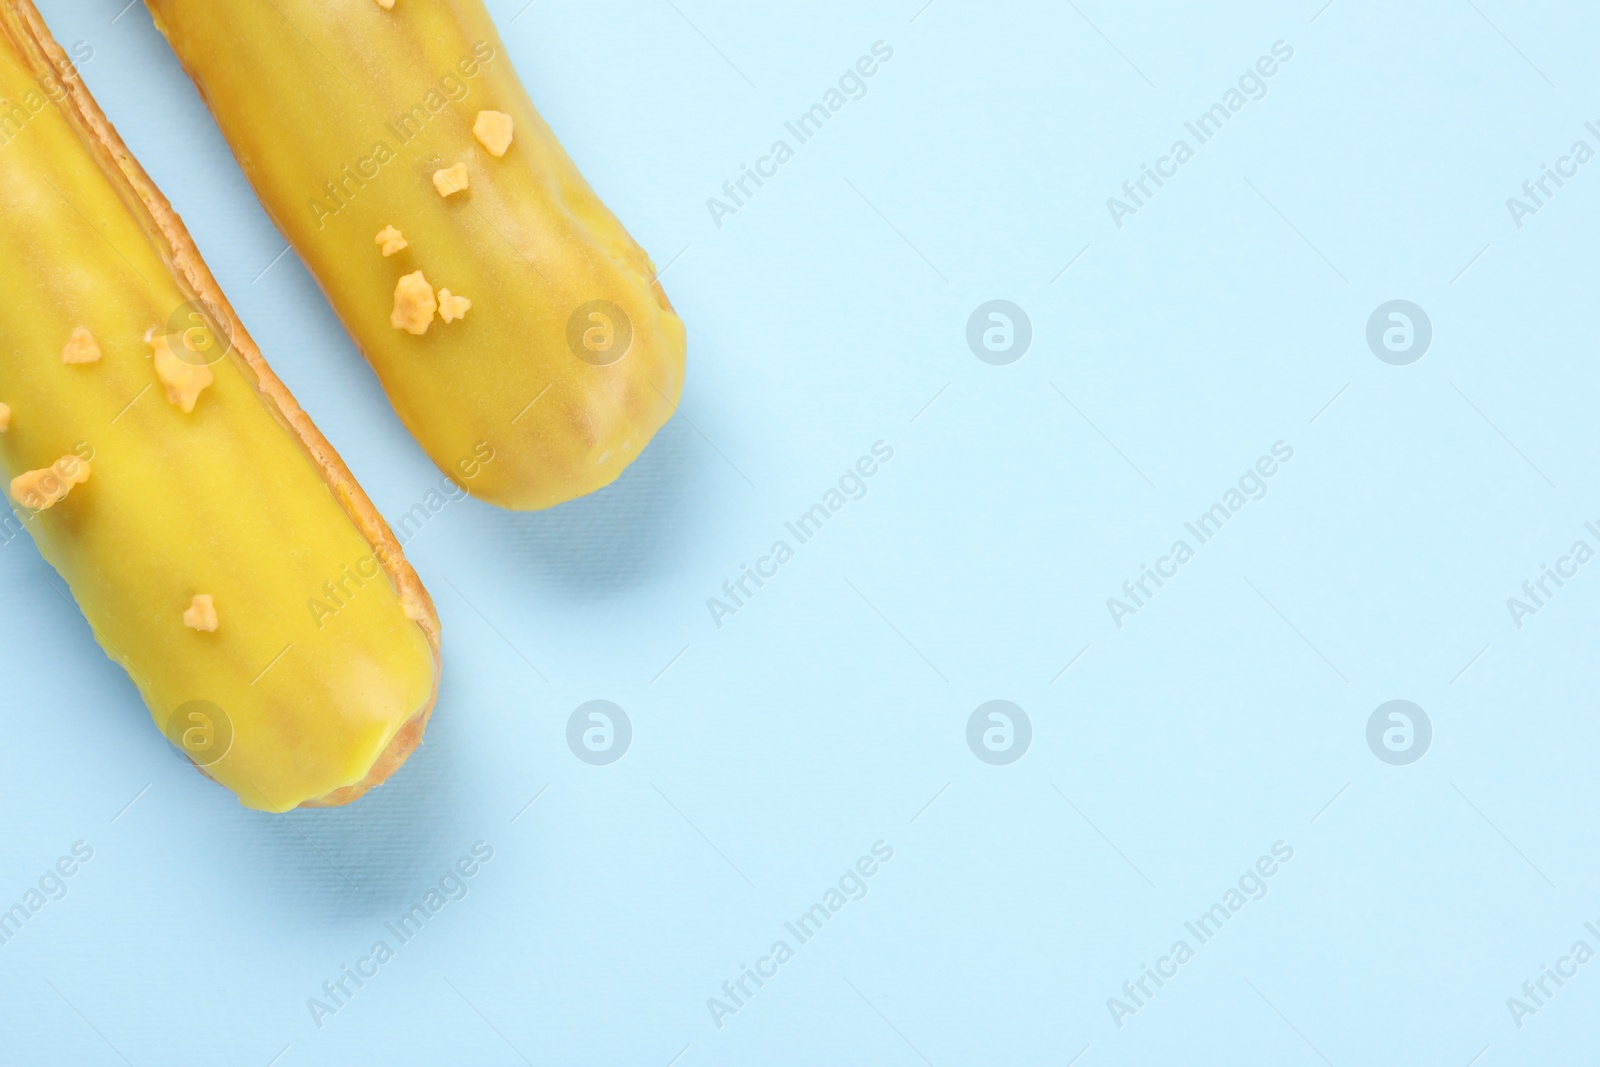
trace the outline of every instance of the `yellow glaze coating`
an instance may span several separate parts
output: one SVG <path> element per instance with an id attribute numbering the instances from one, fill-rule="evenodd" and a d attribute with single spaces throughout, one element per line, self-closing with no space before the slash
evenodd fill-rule
<path id="1" fill-rule="evenodd" d="M 115 136 L 27 0 L 0 0 L 0 97 L 22 108 L 27 120 L 0 133 L 0 337 L 0 394 L 13 415 L 0 444 L 0 470 L 12 510 L 65 581 L 106 653 L 129 672 L 162 732 L 176 743 L 198 722 L 174 713 L 205 701 L 208 736 L 232 740 L 195 761 L 249 807 L 273 811 L 352 799 L 395 754 L 396 737 L 414 744 L 437 690 L 437 624 L 430 603 L 364 495 L 264 363 L 218 290 L 175 215 Z M 183 370 L 207 377 L 190 410 L 170 402 L 155 361 L 161 349 Z M 63 347 L 79 328 L 91 332 L 101 358 L 87 363 L 63 362 Z M 352 590 L 335 614 L 316 613 L 309 602 L 327 602 L 326 581 Z M 344 578 L 353 570 L 370 575 L 358 588 Z"/>
<path id="2" fill-rule="evenodd" d="M 433 460 L 452 478 L 480 440 L 494 446 L 497 461 L 463 488 L 494 504 L 515 509 L 545 508 L 601 488 L 616 478 L 675 410 L 683 382 L 685 335 L 644 253 L 586 183 L 527 97 L 481 0 L 404 0 L 392 6 L 357 0 L 146 0 L 156 21 L 199 88 L 265 207 L 307 264 L 381 381 L 399 415 Z M 435 286 L 472 296 L 472 313 L 448 329 L 422 327 L 428 300 L 417 290 L 398 310 L 397 282 L 419 270 Z M 374 252 L 373 236 L 392 224 L 410 246 L 388 258 Z M 460 165 L 468 186 L 456 192 L 447 176 Z"/>

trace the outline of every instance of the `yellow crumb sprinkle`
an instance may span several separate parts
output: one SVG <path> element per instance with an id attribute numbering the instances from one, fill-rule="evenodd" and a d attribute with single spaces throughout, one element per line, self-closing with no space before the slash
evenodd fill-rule
<path id="1" fill-rule="evenodd" d="M 374 238 L 375 243 L 381 246 L 382 256 L 388 257 L 408 247 L 408 243 L 401 232 L 390 224 Z"/>
<path id="2" fill-rule="evenodd" d="M 433 183 L 441 196 L 448 197 L 465 190 L 469 187 L 469 176 L 464 163 L 458 163 L 449 168 L 438 170 L 433 174 Z"/>
<path id="3" fill-rule="evenodd" d="M 437 300 L 433 288 L 427 281 L 422 271 L 418 270 L 400 278 L 395 290 L 391 322 L 394 327 L 419 336 L 426 333 L 438 308 Z"/>
<path id="4" fill-rule="evenodd" d="M 485 110 L 478 113 L 473 128 L 473 135 L 487 151 L 496 158 L 503 157 L 513 141 L 513 120 L 510 115 L 497 111 Z"/>
<path id="5" fill-rule="evenodd" d="M 0 433 L 6 432 L 9 428 L 12 413 L 10 407 L 4 403 L 0 403 Z"/>
<path id="6" fill-rule="evenodd" d="M 186 414 L 192 412 L 200 394 L 214 382 L 214 375 L 209 367 L 188 362 L 174 354 L 165 336 L 155 336 L 150 341 L 153 351 L 155 373 L 165 388 L 168 401 Z"/>
<path id="7" fill-rule="evenodd" d="M 207 594 L 194 595 L 190 607 L 183 613 L 182 620 L 185 626 L 198 631 L 211 633 L 218 629 L 219 619 L 212 596 Z"/>
<path id="8" fill-rule="evenodd" d="M 72 331 L 61 355 L 63 364 L 85 364 L 99 361 L 102 357 L 102 351 L 90 330 L 80 326 Z"/>
<path id="9" fill-rule="evenodd" d="M 50 467 L 25 473 L 12 480 L 10 487 L 12 498 L 19 504 L 30 509 L 40 511 L 48 509 L 67 497 L 73 486 L 88 481 L 91 474 L 90 464 L 76 455 L 64 455 Z"/>
<path id="10" fill-rule="evenodd" d="M 410 621 L 417 622 L 429 616 L 430 612 L 420 599 L 410 592 L 406 592 L 401 594 L 401 605 L 404 613 Z"/>
<path id="11" fill-rule="evenodd" d="M 472 302 L 465 297 L 453 294 L 447 289 L 440 289 L 438 295 L 440 316 L 447 324 L 459 319 L 463 319 L 472 306 Z"/>
<path id="12" fill-rule="evenodd" d="M 393 10 L 396 0 L 376 0 L 376 2 L 383 10 Z"/>

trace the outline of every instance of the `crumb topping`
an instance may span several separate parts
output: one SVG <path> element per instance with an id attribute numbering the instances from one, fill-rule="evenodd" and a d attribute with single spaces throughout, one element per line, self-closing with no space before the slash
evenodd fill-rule
<path id="1" fill-rule="evenodd" d="M 438 297 L 440 318 L 447 324 L 459 319 L 463 319 L 472 306 L 472 301 L 462 296 L 451 293 L 449 289 L 439 289 Z"/>
<path id="2" fill-rule="evenodd" d="M 469 176 L 464 163 L 457 163 L 451 167 L 435 171 L 433 175 L 433 182 L 440 195 L 447 198 L 469 188 Z"/>
<path id="3" fill-rule="evenodd" d="M 389 224 L 373 239 L 381 248 L 381 252 L 384 257 L 388 257 L 408 247 L 408 244 L 401 231 Z"/>
<path id="4" fill-rule="evenodd" d="M 182 620 L 185 626 L 200 632 L 214 633 L 219 627 L 219 619 L 213 597 L 208 594 L 194 595 L 190 607 L 183 613 Z"/>
<path id="5" fill-rule="evenodd" d="M 503 157 L 513 141 L 513 120 L 510 115 L 497 111 L 486 110 L 478 112 L 473 128 L 473 134 L 486 151 L 496 158 Z"/>
<path id="6" fill-rule="evenodd" d="M 166 336 L 153 336 L 149 342 L 152 346 L 155 373 L 164 387 L 168 401 L 185 413 L 192 413 L 199 395 L 214 382 L 214 374 L 209 367 L 188 362 L 174 354 Z"/>
<path id="7" fill-rule="evenodd" d="M 418 270 L 400 278 L 395 290 L 391 322 L 394 327 L 418 336 L 426 333 L 438 308 L 438 304 L 433 287 L 427 281 L 422 271 Z"/>
<path id="8" fill-rule="evenodd" d="M 93 363 L 102 359 L 102 351 L 92 333 L 88 328 L 80 326 L 72 330 L 61 354 L 62 363 L 71 365 Z"/>
<path id="9" fill-rule="evenodd" d="M 10 488 L 11 496 L 18 504 L 36 511 L 46 510 L 65 499 L 75 485 L 88 481 L 91 474 L 90 464 L 76 455 L 61 456 L 51 467 L 24 473 L 11 481 Z"/>

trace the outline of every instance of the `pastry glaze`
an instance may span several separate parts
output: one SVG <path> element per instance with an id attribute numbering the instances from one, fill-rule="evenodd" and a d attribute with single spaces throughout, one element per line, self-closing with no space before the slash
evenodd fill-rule
<path id="1" fill-rule="evenodd" d="M 491 503 L 513 509 L 543 509 L 609 485 L 676 410 L 684 376 L 685 334 L 648 257 L 590 188 L 527 97 L 481 0 L 146 0 L 156 22 L 194 81 L 264 206 L 308 267 L 376 373 L 403 422 L 439 468 L 460 481 L 456 466 L 482 440 L 495 448 L 496 463 L 462 488 Z M 470 298 L 471 315 L 446 323 L 414 280 L 396 292 L 405 277 Z M 373 241 L 390 227 L 404 234 L 406 248 L 382 255 Z"/>
<path id="2" fill-rule="evenodd" d="M 129 672 L 159 728 L 181 747 L 190 722 L 174 713 L 197 700 L 214 709 L 204 726 L 232 744 L 207 753 L 202 770 L 250 807 L 270 811 L 349 802 L 387 778 L 417 745 L 437 695 L 440 627 L 431 601 L 388 528 L 338 456 L 272 372 L 224 297 L 177 216 L 115 133 L 28 0 L 0 0 L 0 94 L 10 109 L 0 125 L 0 273 L 8 299 L 0 304 L 0 399 L 11 412 L 0 446 L 4 482 L 51 468 L 42 479 L 24 480 L 11 502 L 43 554 L 63 577 L 106 654 Z M 326 582 L 344 590 L 336 614 L 311 611 L 312 600 L 327 602 Z M 174 395 L 164 377 L 188 383 Z"/>

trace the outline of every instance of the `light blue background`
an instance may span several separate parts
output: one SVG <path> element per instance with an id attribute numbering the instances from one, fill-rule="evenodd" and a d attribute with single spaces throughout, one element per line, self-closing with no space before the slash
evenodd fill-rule
<path id="1" fill-rule="evenodd" d="M 425 746 L 387 786 L 351 809 L 276 817 L 247 811 L 177 759 L 26 538 L 0 547 L 0 671 L 5 679 L 0 908 L 82 839 L 95 857 L 0 953 L 0 1061 L 22 1064 L 1006 1064 L 1540 1064 L 1593 1059 L 1600 963 L 1592 963 L 1518 1029 L 1505 1003 L 1600 921 L 1594 778 L 1600 566 L 1589 566 L 1519 630 L 1505 603 L 1600 518 L 1594 317 L 1600 162 L 1592 162 L 1519 230 L 1505 203 L 1598 120 L 1597 11 L 1581 3 L 1454 0 L 1188 4 L 631 0 L 492 0 L 490 6 L 530 92 L 594 186 L 654 256 L 691 336 L 683 410 L 614 487 L 534 516 L 453 503 L 406 546 L 445 622 L 446 681 Z M 93 47 L 83 76 L 181 215 L 269 359 L 391 519 L 422 499 L 439 476 L 404 432 L 306 273 L 283 246 L 143 8 L 111 0 L 41 2 L 59 40 Z M 744 209 L 717 228 L 704 203 L 880 39 L 895 57 Z M 1295 457 L 1139 614 L 1117 629 L 1105 603 L 1280 439 Z M 716 627 L 705 603 L 880 439 L 895 457 L 737 616 Z M 1294 59 L 1120 231 L 1105 204 L 1280 39 Z M 880 839 L 894 860 L 720 1030 L 706 1005 Z M 479 840 L 495 858 L 321 1030 L 306 1005 Z M 1278 840 L 1295 858 L 1120 1030 L 1106 1005 Z M 1395 297 L 1420 303 L 1436 333 L 1420 363 L 1390 367 L 1366 348 L 1367 316 Z M 566 747 L 567 716 L 591 698 L 625 707 L 635 738 L 620 763 L 590 767 Z M 1420 763 L 1390 767 L 1366 747 L 1367 717 L 1395 697 L 1426 708 L 1435 738 Z M 978 361 L 964 341 L 972 309 L 1000 297 L 1027 309 L 1033 348 L 1005 368 Z M 966 747 L 967 716 L 996 697 L 1025 708 L 1035 736 L 1019 763 L 990 767 Z"/>

